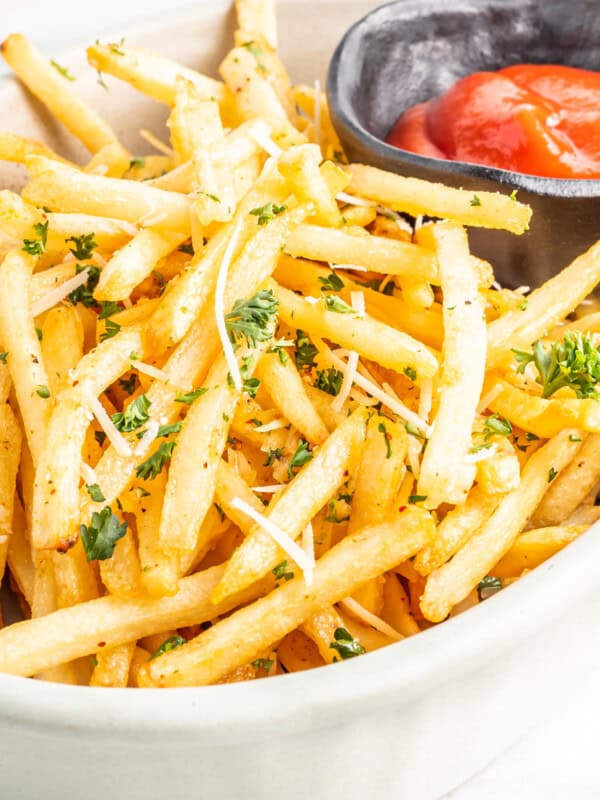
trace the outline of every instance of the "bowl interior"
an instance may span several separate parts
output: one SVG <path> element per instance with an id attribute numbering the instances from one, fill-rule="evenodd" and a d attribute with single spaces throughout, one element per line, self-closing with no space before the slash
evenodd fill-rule
<path id="1" fill-rule="evenodd" d="M 384 138 L 403 111 L 415 104 L 441 94 L 459 79 L 476 71 L 492 71 L 517 63 L 556 63 L 600 71 L 600 17 L 596 0 L 466 0 L 448 5 L 437 0 L 402 0 L 381 7 L 361 23 L 348 38 L 344 59 L 352 82 L 351 96 L 358 119 L 365 129 L 378 138 Z"/>

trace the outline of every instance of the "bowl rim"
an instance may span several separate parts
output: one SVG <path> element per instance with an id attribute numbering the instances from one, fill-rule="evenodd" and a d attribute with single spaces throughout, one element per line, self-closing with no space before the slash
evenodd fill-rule
<path id="1" fill-rule="evenodd" d="M 440 173 L 440 178 L 462 176 L 471 179 L 491 182 L 539 195 L 563 199 L 596 199 L 600 194 L 600 179 L 567 179 L 539 176 L 467 162 L 446 160 L 420 155 L 388 144 L 369 132 L 360 122 L 351 98 L 345 88 L 349 83 L 342 80 L 342 64 L 347 47 L 357 41 L 361 43 L 363 30 L 376 17 L 392 10 L 402 17 L 408 12 L 418 12 L 423 16 L 434 11 L 456 10 L 455 6 L 450 6 L 443 0 L 392 0 L 372 10 L 351 26 L 340 41 L 331 59 L 327 79 L 327 94 L 333 123 L 340 135 L 340 128 L 357 142 L 373 151 L 386 162 L 386 168 L 393 164 Z M 480 9 L 499 0 L 479 0 Z M 512 0 L 512 5 L 519 8 L 523 3 Z M 535 9 L 536 3 L 529 2 Z"/>
<path id="2" fill-rule="evenodd" d="M 197 746 L 272 738 L 274 730 L 298 732 L 330 727 L 414 701 L 422 695 L 485 665 L 502 653 L 518 648 L 526 639 L 543 631 L 575 604 L 596 591 L 595 576 L 586 566 L 594 559 L 600 558 L 600 521 L 562 551 L 484 603 L 427 631 L 359 658 L 311 671 L 234 684 L 168 689 L 120 689 L 55 684 L 0 673 L 0 719 L 9 723 L 14 732 L 23 731 L 41 735 L 60 735 L 67 739 L 93 734 L 95 739 L 111 740 L 128 737 L 128 746 L 136 747 L 168 738 L 174 742 L 188 741 L 191 733 Z M 204 14 L 216 12 L 212 0 L 200 0 L 201 5 L 192 12 L 166 17 L 173 26 L 202 20 Z M 122 27 L 112 33 L 130 32 L 132 42 L 165 26 L 162 16 L 132 28 Z M 81 55 L 81 47 L 70 48 L 60 61 L 68 66 Z M 0 82 L 0 104 L 14 82 L 3 78 Z M 227 14 L 229 6 L 228 0 L 218 0 Z M 299 0 L 278 0 L 283 4 L 297 4 Z"/>

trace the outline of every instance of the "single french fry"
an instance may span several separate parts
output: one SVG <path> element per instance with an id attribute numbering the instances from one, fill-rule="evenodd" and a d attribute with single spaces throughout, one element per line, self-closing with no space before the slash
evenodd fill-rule
<path id="1" fill-rule="evenodd" d="M 123 43 L 119 43 L 118 47 L 97 43 L 87 48 L 87 55 L 90 65 L 100 72 L 109 74 L 126 82 L 146 95 L 169 105 L 174 105 L 177 86 L 177 80 L 180 76 L 191 82 L 197 91 L 205 98 L 215 97 L 221 103 L 225 96 L 225 88 L 222 83 L 152 52 Z"/>
<path id="2" fill-rule="evenodd" d="M 257 368 L 257 374 L 262 384 L 271 397 L 275 406 L 310 443 L 317 445 L 322 444 L 328 436 L 328 430 L 309 398 L 305 389 L 305 385 L 290 357 L 282 350 L 287 361 L 282 363 L 279 353 L 266 353 L 261 359 Z"/>
<path id="3" fill-rule="evenodd" d="M 99 301 L 118 301 L 129 297 L 135 287 L 151 274 L 160 260 L 168 255 L 180 246 L 187 238 L 186 234 L 171 233 L 150 228 L 145 228 L 138 233 L 126 244 L 124 248 L 115 253 L 102 270 L 94 295 Z"/>
<path id="4" fill-rule="evenodd" d="M 330 339 L 342 346 L 355 351 L 365 358 L 371 359 L 385 367 L 402 373 L 406 367 L 416 370 L 419 378 L 431 378 L 436 374 L 438 367 L 437 359 L 422 343 L 403 333 L 367 315 L 360 315 L 355 312 L 341 313 L 328 309 L 326 299 L 321 299 L 316 303 L 312 303 L 273 282 L 270 285 L 280 305 L 279 310 L 280 318 L 291 327 L 298 327 L 323 338 Z"/>
<path id="5" fill-rule="evenodd" d="M 130 668 L 135 647 L 135 642 L 131 642 L 108 650 L 102 649 L 96 653 L 96 662 L 90 682 L 90 686 L 100 686 L 118 688 L 123 688 L 127 686 L 129 677 Z"/>
<path id="6" fill-rule="evenodd" d="M 334 607 L 330 606 L 322 609 L 313 614 L 304 621 L 300 628 L 316 645 L 323 660 L 327 663 L 332 663 L 338 660 L 338 655 L 336 650 L 330 646 L 335 640 L 334 636 L 336 629 L 344 627 L 342 619 Z"/>
<path id="7" fill-rule="evenodd" d="M 578 430 L 564 429 L 531 456 L 524 468 L 520 485 L 503 499 L 495 512 L 481 528 L 462 548 L 450 562 L 435 570 L 429 575 L 421 602 L 421 609 L 426 618 L 433 622 L 439 622 L 446 618 L 451 609 L 468 595 L 511 547 L 519 533 L 542 499 L 554 477 L 567 465 L 581 444 L 570 440 L 570 436 L 579 434 Z"/>
<path id="8" fill-rule="evenodd" d="M 60 161 L 64 160 L 49 147 L 45 143 L 5 131 L 0 131 L 0 160 L 14 162 L 24 164 L 27 156 L 37 154 Z"/>
<path id="9" fill-rule="evenodd" d="M 249 50 L 255 58 L 260 71 L 273 87 L 289 119 L 295 127 L 299 127 L 301 122 L 295 101 L 291 80 L 284 65 L 276 51 L 261 34 L 257 32 L 251 33 L 242 29 L 234 32 L 234 42 L 236 47 L 244 47 Z"/>
<path id="10" fill-rule="evenodd" d="M 267 43 L 273 50 L 277 50 L 277 25 L 274 0 L 236 0 L 235 6 L 239 28 L 253 36 L 264 38 Z"/>
<path id="11" fill-rule="evenodd" d="M 328 185 L 319 168 L 322 158 L 321 151 L 317 145 L 307 144 L 290 148 L 281 155 L 278 164 L 279 171 L 287 180 L 292 190 L 301 203 L 313 203 L 315 207 L 313 218 L 314 224 L 335 227 L 342 225 L 342 218 L 335 197 L 331 192 Z"/>
<path id="12" fill-rule="evenodd" d="M 70 384 L 60 393 L 60 401 L 55 407 L 50 421 L 36 476 L 32 528 L 32 540 L 37 548 L 67 548 L 77 540 L 79 517 L 79 487 L 82 452 L 86 431 L 89 425 L 90 400 L 97 397 L 129 368 L 130 363 L 129 356 L 133 351 L 143 355 L 144 345 L 140 331 L 130 328 L 121 330 L 116 336 L 106 340 L 82 359 L 72 374 Z"/>
<path id="13" fill-rule="evenodd" d="M 397 211 L 403 211 L 416 216 L 425 214 L 451 220 L 462 225 L 507 230 L 520 235 L 527 230 L 532 213 L 530 207 L 500 193 L 477 192 L 479 203 L 473 203 L 473 192 L 394 174 L 362 164 L 352 164 L 347 168 L 352 178 L 348 191 L 353 194 L 376 201 Z"/>
<path id="14" fill-rule="evenodd" d="M 543 527 L 558 525 L 572 514 L 597 484 L 600 479 L 600 434 L 591 434 L 584 439 L 580 448 L 571 462 L 553 483 L 534 514 L 533 522 L 536 526 Z"/>
<path id="15" fill-rule="evenodd" d="M 117 218 L 132 223 L 189 234 L 191 200 L 183 195 L 154 188 L 139 182 L 87 174 L 61 163 L 36 155 L 27 158 L 27 167 L 33 177 L 23 191 L 22 197 L 29 202 L 63 212 L 75 212 Z"/>
<path id="16" fill-rule="evenodd" d="M 321 656 L 319 650 L 314 642 L 301 630 L 298 629 L 286 635 L 283 639 L 277 646 L 277 654 L 278 660 L 288 672 L 298 672 L 323 666 L 326 662 Z"/>
<path id="17" fill-rule="evenodd" d="M 403 425 L 383 417 L 373 416 L 369 421 L 365 443 L 356 474 L 354 493 L 352 499 L 352 509 L 348 529 L 348 534 L 369 524 L 378 523 L 390 515 L 405 472 L 404 464 L 407 450 L 407 435 Z"/>
<path id="18" fill-rule="evenodd" d="M 72 306 L 59 305 L 53 308 L 46 314 L 41 328 L 42 332 L 41 346 L 43 360 L 46 368 L 51 396 L 56 397 L 60 390 L 67 384 L 69 370 L 75 367 L 83 355 L 83 329 L 79 316 Z"/>
<path id="19" fill-rule="evenodd" d="M 237 611 L 185 645 L 150 662 L 141 670 L 143 685 L 180 686 L 212 683 L 236 667 L 249 661 L 275 641 L 288 633 L 324 606 L 332 604 L 354 592 L 360 585 L 409 557 L 422 547 L 434 525 L 427 513 L 409 508 L 388 522 L 361 530 L 337 545 L 316 563 L 313 586 L 308 588 L 300 577 L 291 580 L 252 605 Z"/>
<path id="20" fill-rule="evenodd" d="M 382 273 L 422 279 L 439 285 L 439 270 L 434 254 L 425 248 L 418 245 L 371 235 L 360 229 L 355 233 L 343 228 L 334 230 L 313 224 L 304 224 L 291 234 L 286 244 L 285 251 L 292 256 L 333 263 L 358 265 Z"/>
<path id="21" fill-rule="evenodd" d="M 53 404 L 48 387 L 48 377 L 44 367 L 40 343 L 35 328 L 30 305 L 31 273 L 36 259 L 19 250 L 13 250 L 4 259 L 0 268 L 0 340 L 8 353 L 7 360 L 24 424 L 25 433 L 34 462 L 38 461 L 44 441 L 45 435 Z"/>
<path id="22" fill-rule="evenodd" d="M 128 684 L 129 687 L 138 687 L 138 674 L 142 665 L 148 661 L 151 656 L 149 652 L 143 648 L 138 646 L 135 646 L 133 655 L 130 666 L 130 672 Z"/>
<path id="23" fill-rule="evenodd" d="M 414 566 L 420 575 L 427 575 L 447 562 L 487 521 L 495 511 L 501 498 L 495 494 L 491 495 L 476 486 L 471 491 L 464 504 L 459 505 L 447 513 L 438 527 L 434 539 L 415 557 Z"/>
<path id="24" fill-rule="evenodd" d="M 558 552 L 588 529 L 588 525 L 575 525 L 538 528 L 528 531 L 518 536 L 511 548 L 493 568 L 493 575 L 502 579 L 517 577 L 525 570 L 530 570 L 535 568 Z"/>
<path id="25" fill-rule="evenodd" d="M 158 533 L 162 509 L 164 491 L 167 479 L 166 473 L 163 469 L 153 481 L 146 481 L 136 489 L 136 505 L 135 512 L 142 585 L 149 594 L 154 597 L 160 597 L 164 595 L 174 595 L 177 590 L 178 575 L 163 550 L 159 540 Z"/>
<path id="26" fill-rule="evenodd" d="M 22 436 L 20 426 L 9 404 L 5 403 L 0 406 L 0 537 L 10 537 L 12 532 L 14 512 L 15 486 L 21 453 Z M 0 563 L 0 571 L 3 571 L 3 559 Z"/>
<path id="27" fill-rule="evenodd" d="M 408 597 L 402 585 L 395 574 L 389 572 L 385 579 L 383 594 L 384 596 L 384 606 L 382 612 L 383 619 L 402 635 L 406 637 L 414 635 L 420 632 L 420 629 L 412 614 Z"/>
<path id="28" fill-rule="evenodd" d="M 496 381 L 501 387 L 501 391 L 489 402 L 489 409 L 508 419 L 511 423 L 541 438 L 550 438 L 566 427 L 576 427 L 586 431 L 600 433 L 600 407 L 595 399 L 577 399 L 565 397 L 555 397 L 547 399 L 532 395 L 502 379 Z"/>
<path id="29" fill-rule="evenodd" d="M 0 45 L 0 50 L 4 59 L 28 88 L 51 112 L 57 119 L 93 153 L 108 145 L 120 146 L 115 134 L 90 106 L 77 97 L 70 84 L 32 44 L 23 34 L 12 34 Z"/>
<path id="30" fill-rule="evenodd" d="M 292 539 L 296 538 L 347 477 L 346 472 L 356 459 L 364 441 L 365 433 L 366 412 L 360 408 L 344 421 L 319 449 L 313 458 L 290 483 L 276 503 L 265 512 L 271 522 L 286 532 Z M 222 580 L 214 592 L 213 599 L 217 602 L 262 578 L 287 556 L 274 539 L 258 525 L 254 525 L 253 531 L 231 557 Z"/>
<path id="31" fill-rule="evenodd" d="M 83 546 L 80 540 L 64 554 L 54 550 L 52 554 L 52 560 L 56 585 L 56 608 L 64 608 L 99 597 L 99 586 L 96 571 L 93 564 L 88 563 Z"/>
<path id="32" fill-rule="evenodd" d="M 199 529 L 212 502 L 218 464 L 227 439 L 229 425 L 239 398 L 239 393 L 230 388 L 227 381 L 228 367 L 225 357 L 221 356 L 211 370 L 207 379 L 208 392 L 194 402 L 187 415 L 173 455 L 165 495 L 159 533 L 160 545 L 166 553 L 175 554 L 180 557 L 194 549 Z M 196 498 L 194 503 L 187 502 L 190 497 Z M 249 366 L 249 378 L 253 371 L 253 366 Z"/>
<path id="33" fill-rule="evenodd" d="M 600 280 L 600 243 L 596 243 L 585 253 L 576 258 L 572 263 L 529 295 L 527 305 L 524 310 L 509 311 L 488 326 L 488 368 L 500 363 L 507 358 L 512 358 L 511 348 L 526 348 L 542 337 L 579 305 L 596 286 Z"/>
<path id="34" fill-rule="evenodd" d="M 471 263 L 466 232 L 458 226 L 442 223 L 431 227 L 436 243 L 443 294 L 444 338 L 441 373 L 438 385 L 439 403 L 432 434 L 427 443 L 421 466 L 418 482 L 418 494 L 425 497 L 425 507 L 434 509 L 444 502 L 454 504 L 463 503 L 475 479 L 476 469 L 466 458 L 472 446 L 471 434 L 484 379 L 486 352 L 486 325 L 479 296 L 477 277 Z"/>
<path id="35" fill-rule="evenodd" d="M 135 598 L 125 599 L 110 595 L 56 611 L 45 616 L 17 623 L 0 631 L 0 672 L 19 675 L 30 675 L 96 652 L 99 642 L 104 642 L 107 649 L 170 629 L 198 624 L 228 612 L 240 603 L 260 596 L 262 587 L 255 587 L 241 595 L 237 595 L 216 606 L 209 599 L 210 592 L 216 585 L 223 571 L 223 567 L 216 567 L 181 580 L 176 596 L 155 599 L 141 595 Z"/>
<path id="36" fill-rule="evenodd" d="M 219 70 L 221 75 L 235 98 L 236 106 L 243 121 L 257 117 L 263 118 L 273 130 L 273 138 L 283 148 L 296 144 L 305 143 L 305 137 L 290 122 L 273 86 L 264 78 L 254 56 L 244 47 L 237 47 L 232 49 L 221 64 Z"/>

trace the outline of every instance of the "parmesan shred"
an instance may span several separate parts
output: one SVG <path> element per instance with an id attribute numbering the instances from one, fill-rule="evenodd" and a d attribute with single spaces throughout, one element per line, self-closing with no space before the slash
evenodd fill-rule
<path id="1" fill-rule="evenodd" d="M 354 377 L 354 383 L 369 394 L 376 398 L 396 414 L 406 421 L 410 423 L 427 437 L 429 437 L 431 432 L 430 426 L 417 414 L 411 410 L 395 396 L 392 395 L 373 381 L 363 376 L 358 369 Z M 334 353 L 330 352 L 329 357 L 335 367 L 343 371 L 345 368 L 345 362 Z M 345 353 L 348 351 L 341 351 Z"/>
<path id="2" fill-rule="evenodd" d="M 275 484 L 271 485 L 259 486 L 250 487 L 252 491 L 258 493 L 275 493 L 286 488 L 286 484 Z"/>
<path id="3" fill-rule="evenodd" d="M 156 420 L 150 420 L 147 425 L 146 429 L 135 450 L 135 455 L 142 458 L 146 453 L 151 445 L 157 437 L 159 428 L 159 422 Z"/>
<path id="4" fill-rule="evenodd" d="M 369 625 L 377 631 L 386 635 L 398 642 L 405 637 L 385 622 L 379 617 L 373 614 L 350 597 L 346 597 L 344 600 L 340 600 L 340 605 L 367 625 Z"/>
<path id="5" fill-rule="evenodd" d="M 496 399 L 503 389 L 502 384 L 495 384 L 481 399 L 477 411 L 480 415 L 484 411 L 489 408 L 490 404 Z"/>
<path id="6" fill-rule="evenodd" d="M 312 525 L 310 521 L 302 532 L 302 548 L 308 558 L 311 562 L 313 569 L 315 565 L 314 546 L 314 533 Z"/>
<path id="7" fill-rule="evenodd" d="M 145 129 L 139 129 L 139 135 L 159 151 L 170 158 L 174 158 L 175 154 L 173 150 L 149 131 Z"/>
<path id="8" fill-rule="evenodd" d="M 93 468 L 89 466 L 86 462 L 81 462 L 80 472 L 83 479 L 86 484 L 97 484 L 98 482 L 96 474 Z"/>
<path id="9" fill-rule="evenodd" d="M 378 205 L 377 202 L 369 200 L 363 198 L 359 198 L 344 192 L 341 192 L 336 195 L 336 199 L 340 202 L 350 205 L 369 207 L 375 207 Z"/>
<path id="10" fill-rule="evenodd" d="M 288 423 L 282 419 L 276 419 L 254 428 L 254 432 L 265 433 L 280 429 L 285 428 Z"/>
<path id="11" fill-rule="evenodd" d="M 307 586 L 311 586 L 313 577 L 313 564 L 304 551 L 290 536 L 277 526 L 272 523 L 268 518 L 259 512 L 239 497 L 235 497 L 231 502 L 231 506 L 244 513 L 256 522 L 265 532 L 271 536 L 274 540 L 298 566 L 303 573 L 305 581 Z"/>
<path id="12" fill-rule="evenodd" d="M 89 402 L 90 409 L 119 456 L 126 458 L 130 457 L 132 453 L 131 447 L 127 441 L 117 429 L 98 398 L 92 397 Z"/>
<path id="13" fill-rule="evenodd" d="M 339 392 L 332 402 L 332 409 L 336 412 L 340 412 L 349 395 L 353 385 L 357 371 L 359 361 L 359 357 L 358 353 L 354 351 L 349 351 L 348 358 L 344 371 L 344 375 L 341 387 Z M 364 316 L 365 310 L 365 302 L 364 293 L 360 291 L 355 291 L 351 292 L 351 306 L 359 315 Z"/>
<path id="14" fill-rule="evenodd" d="M 321 86 L 320 82 L 317 78 L 314 82 L 314 114 L 313 118 L 314 130 L 314 136 L 316 144 L 321 148 L 321 99 L 322 101 L 321 92 Z"/>
<path id="15" fill-rule="evenodd" d="M 340 270 L 354 271 L 367 272 L 368 270 L 366 267 L 359 265 L 340 263 L 331 263 L 330 261 L 329 266 L 332 270 Z"/>
<path id="16" fill-rule="evenodd" d="M 74 291 L 87 282 L 89 275 L 89 267 L 88 267 L 48 292 L 32 305 L 32 314 L 34 318 L 52 308 L 67 297 Z"/>
<path id="17" fill-rule="evenodd" d="M 0 535 L 0 546 L 5 544 L 8 540 L 8 536 L 6 535 Z"/>
<path id="18" fill-rule="evenodd" d="M 169 383 L 169 377 L 166 372 L 154 366 L 138 360 L 131 360 L 130 363 L 132 368 L 155 379 L 165 383 Z"/>
<path id="19" fill-rule="evenodd" d="M 215 290 L 215 313 L 216 323 L 223 350 L 232 380 L 237 391 L 242 391 L 242 380 L 237 360 L 226 327 L 225 316 L 224 297 L 229 268 L 233 259 L 240 233 L 240 227 L 238 223 L 234 228 L 221 262 Z"/>
<path id="20" fill-rule="evenodd" d="M 249 134 L 252 139 L 266 152 L 272 157 L 279 158 L 283 151 L 273 140 L 266 129 L 266 125 L 262 126 L 258 123 L 250 129 Z"/>
<path id="21" fill-rule="evenodd" d="M 482 449 L 477 452 L 467 454 L 464 458 L 465 463 L 470 464 L 475 464 L 487 460 L 491 458 L 496 454 L 497 450 L 497 444 L 492 444 L 487 448 Z"/>
<path id="22" fill-rule="evenodd" d="M 340 600 L 339 604 L 357 618 L 369 626 L 374 628 L 390 638 L 399 641 L 404 638 L 402 635 L 383 620 L 366 609 L 351 597 Z"/>
<path id="23" fill-rule="evenodd" d="M 420 396 L 419 400 L 418 413 L 421 418 L 428 423 L 432 407 L 433 383 L 431 379 L 425 379 L 421 381 L 420 390 Z"/>

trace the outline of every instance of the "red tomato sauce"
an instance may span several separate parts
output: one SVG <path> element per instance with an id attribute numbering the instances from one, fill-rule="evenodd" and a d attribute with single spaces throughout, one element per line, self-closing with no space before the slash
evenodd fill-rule
<path id="1" fill-rule="evenodd" d="M 461 79 L 443 95 L 409 109 L 401 116 L 386 139 L 389 144 L 419 154 L 442 159 L 480 164 L 538 176 L 561 178 L 600 178 L 600 73 L 565 66 L 524 64 L 508 67 L 496 72 L 479 72 Z"/>

